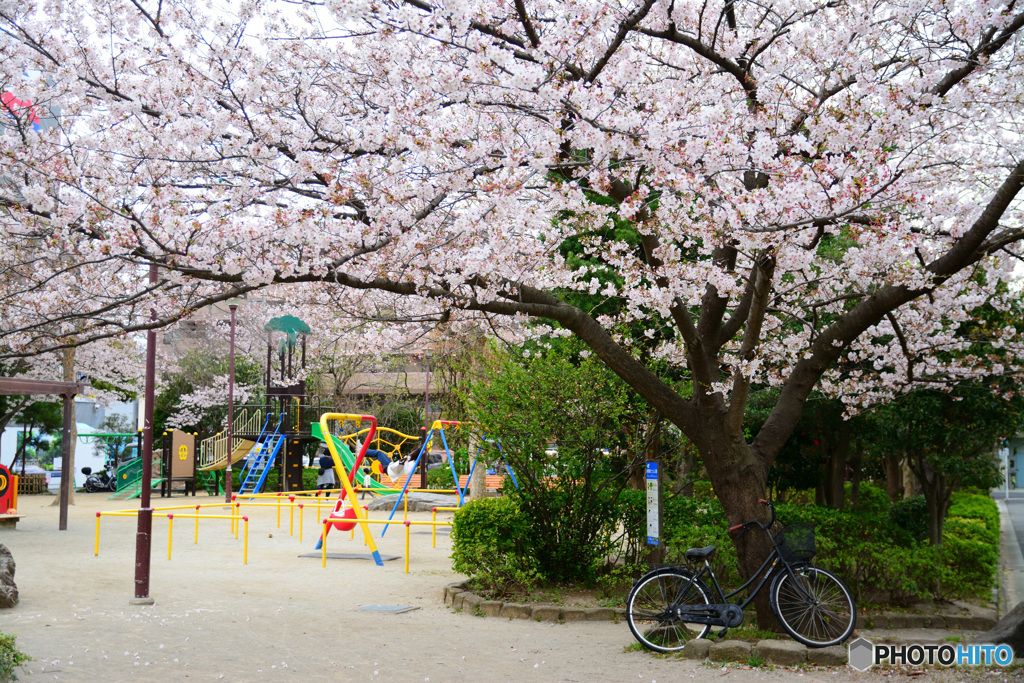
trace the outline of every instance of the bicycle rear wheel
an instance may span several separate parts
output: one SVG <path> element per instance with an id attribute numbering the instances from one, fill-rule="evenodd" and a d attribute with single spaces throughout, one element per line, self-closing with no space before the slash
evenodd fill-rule
<path id="1" fill-rule="evenodd" d="M 706 605 L 711 603 L 711 593 L 707 586 L 699 579 L 694 580 L 692 573 L 684 569 L 667 568 L 653 571 L 643 576 L 630 592 L 627 601 L 627 622 L 632 633 L 643 646 L 651 650 L 664 653 L 682 650 L 689 639 L 705 637 L 710 629 L 710 625 L 689 623 L 673 615 L 673 608 Z"/>
<path id="2" fill-rule="evenodd" d="M 849 637 L 855 626 L 856 609 L 850 592 L 840 579 L 829 571 L 812 565 L 806 565 L 778 575 L 773 582 L 770 591 L 770 605 L 780 624 L 794 639 L 808 646 L 817 648 L 838 645 Z"/>

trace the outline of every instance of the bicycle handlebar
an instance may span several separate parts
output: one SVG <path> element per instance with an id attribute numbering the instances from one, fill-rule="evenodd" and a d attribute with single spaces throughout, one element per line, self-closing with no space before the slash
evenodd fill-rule
<path id="1" fill-rule="evenodd" d="M 776 520 L 775 510 L 773 504 L 769 501 L 759 497 L 758 503 L 768 506 L 771 513 L 771 519 L 767 524 L 763 524 L 755 520 L 750 521 L 732 526 L 728 528 L 728 533 L 732 535 L 739 531 L 741 536 L 751 526 L 759 526 L 764 529 L 770 529 L 774 524 Z"/>

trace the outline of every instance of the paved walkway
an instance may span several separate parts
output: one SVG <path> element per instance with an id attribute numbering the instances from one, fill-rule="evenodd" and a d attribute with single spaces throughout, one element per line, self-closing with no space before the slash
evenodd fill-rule
<path id="1" fill-rule="evenodd" d="M 1000 510 L 1001 526 L 1000 614 L 1004 614 L 1024 599 L 1024 549 L 1021 544 L 1024 540 L 1024 492 L 1011 491 L 1008 499 L 1002 491 L 992 494 Z"/>
<path id="2" fill-rule="evenodd" d="M 278 527 L 274 508 L 250 509 L 249 564 L 242 564 L 243 542 L 229 535 L 226 521 L 200 521 L 198 546 L 193 543 L 194 522 L 187 518 L 173 520 L 173 559 L 167 560 L 168 520 L 155 519 L 151 589 L 155 604 L 146 608 L 129 604 L 133 595 L 135 518 L 103 518 L 98 558 L 93 556 L 95 511 L 123 508 L 126 503 L 106 500 L 102 494 L 77 494 L 67 532 L 57 531 L 57 509 L 46 496 L 23 496 L 19 509 L 24 516 L 16 530 L 0 529 L 0 539 L 14 553 L 21 604 L 0 614 L 0 630 L 18 635 L 18 645 L 35 658 L 21 678 L 71 681 L 264 680 L 521 681 L 659 681 L 724 679 L 743 681 L 881 681 L 883 676 L 858 674 L 849 668 L 772 671 L 656 657 L 637 650 L 625 623 L 580 622 L 563 624 L 478 617 L 452 611 L 442 604 L 442 587 L 461 578 L 450 570 L 448 535 L 441 533 L 435 550 L 428 532 L 418 530 L 411 535 L 411 573 L 404 574 L 404 528 L 394 526 L 380 543 L 381 553 L 400 557 L 380 568 L 365 560 L 333 560 L 323 569 L 318 558 L 299 557 L 313 550 L 314 515 L 306 511 L 303 542 L 298 541 L 298 518 L 291 537 L 287 510 Z M 361 539 L 333 532 L 329 551 L 365 553 Z M 360 610 L 371 604 L 404 605 L 419 608 L 399 615 Z M 971 634 L 944 632 L 937 638 L 966 638 Z M 961 681 L 962 673 L 947 672 L 938 678 Z M 181 497 L 154 501 L 156 505 L 183 502 Z M 202 494 L 189 502 L 212 502 Z M 429 519 L 429 513 L 415 513 L 410 518 Z"/>

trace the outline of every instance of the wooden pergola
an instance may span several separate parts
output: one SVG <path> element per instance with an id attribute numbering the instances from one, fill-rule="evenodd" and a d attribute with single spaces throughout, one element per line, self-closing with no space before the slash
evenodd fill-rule
<path id="1" fill-rule="evenodd" d="M 80 382 L 70 382 L 50 381 L 22 378 L 0 378 L 0 395 L 60 395 L 63 399 L 63 424 L 62 455 L 63 461 L 59 497 L 59 530 L 67 530 L 68 503 L 71 491 L 70 487 L 75 473 L 68 468 L 70 458 L 73 397 L 84 392 L 84 384 Z"/>

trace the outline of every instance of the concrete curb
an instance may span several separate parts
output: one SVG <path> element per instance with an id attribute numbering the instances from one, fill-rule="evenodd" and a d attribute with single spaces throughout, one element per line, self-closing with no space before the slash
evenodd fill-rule
<path id="1" fill-rule="evenodd" d="M 818 649 L 809 648 L 792 640 L 763 640 L 755 644 L 740 640 L 713 641 L 708 639 L 699 639 L 689 642 L 678 655 L 687 659 L 746 663 L 760 658 L 764 663 L 781 666 L 798 666 L 802 664 L 812 664 L 822 666 L 842 666 L 847 663 L 848 649 L 845 645 Z M 542 603 L 536 604 L 508 603 L 483 599 L 468 590 L 465 581 L 446 585 L 443 590 L 444 604 L 477 616 L 496 616 L 509 619 L 530 619 L 549 622 L 592 621 L 620 621 L 625 619 L 625 610 L 608 608 L 571 608 Z M 920 615 L 898 615 L 903 617 Z"/>
<path id="2" fill-rule="evenodd" d="M 584 608 L 562 607 L 549 603 L 519 603 L 485 600 L 468 590 L 465 581 L 446 585 L 444 589 L 443 598 L 446 605 L 480 616 L 496 616 L 556 622 L 585 621 L 609 621 L 616 622 L 625 620 L 625 608 Z M 856 629 L 940 629 L 982 631 L 990 630 L 996 623 L 996 619 L 979 615 L 930 614 L 920 614 L 892 612 L 857 616 Z"/>
<path id="3" fill-rule="evenodd" d="M 537 621 L 560 622 L 587 621 L 604 621 L 617 622 L 625 619 L 625 610 L 599 607 L 591 608 L 563 607 L 549 603 L 529 604 L 486 600 L 467 590 L 465 581 L 446 585 L 443 594 L 444 604 L 477 616 L 496 616 L 505 618 L 532 619 Z"/>

